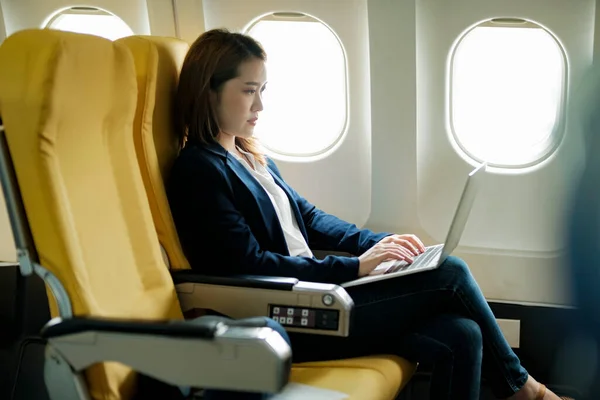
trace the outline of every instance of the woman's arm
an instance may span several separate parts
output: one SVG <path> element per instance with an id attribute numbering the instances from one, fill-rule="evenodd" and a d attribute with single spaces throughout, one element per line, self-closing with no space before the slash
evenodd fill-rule
<path id="1" fill-rule="evenodd" d="M 390 233 L 375 233 L 367 229 L 359 229 L 353 224 L 344 221 L 319 209 L 301 196 L 292 188 L 286 184 L 300 210 L 304 223 L 306 227 L 309 240 L 309 247 L 321 250 L 343 251 L 358 256 L 365 252 L 385 237 L 391 235 Z M 274 162 L 269 159 L 269 167 L 285 182 Z"/>
<path id="2" fill-rule="evenodd" d="M 237 210 L 233 201 L 232 193 L 222 172 L 210 162 L 202 161 L 201 155 L 192 155 L 174 165 L 169 182 L 169 200 L 178 233 L 185 253 L 194 269 L 209 274 L 219 275 L 236 274 L 250 274 L 295 277 L 302 280 L 331 283 L 340 283 L 358 278 L 359 258 L 349 257 L 329 256 L 322 260 L 305 257 L 294 257 L 281 255 L 262 248 L 251 231 L 242 214 Z"/>

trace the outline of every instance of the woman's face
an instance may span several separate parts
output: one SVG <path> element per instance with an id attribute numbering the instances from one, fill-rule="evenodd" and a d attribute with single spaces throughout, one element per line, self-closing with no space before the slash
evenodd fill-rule
<path id="1" fill-rule="evenodd" d="M 220 129 L 220 133 L 243 138 L 248 138 L 252 136 L 254 131 L 254 127 L 258 118 L 258 113 L 263 110 L 262 98 L 262 94 L 266 86 L 266 69 L 264 61 L 254 58 L 241 64 L 238 70 L 238 76 L 224 83 L 221 89 L 215 96 L 215 108 Z"/>

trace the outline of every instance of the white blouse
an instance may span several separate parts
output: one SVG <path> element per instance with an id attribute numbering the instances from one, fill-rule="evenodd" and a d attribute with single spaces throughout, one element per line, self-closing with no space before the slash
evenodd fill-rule
<path id="1" fill-rule="evenodd" d="M 253 155 L 242 150 L 238 146 L 237 150 L 248 158 L 247 160 L 232 152 L 231 153 L 251 174 L 256 179 L 266 192 L 270 199 L 276 212 L 282 228 L 290 256 L 298 256 L 313 257 L 313 254 L 299 228 L 295 215 L 292 211 L 289 199 L 284 191 L 279 186 L 266 168 L 255 160 Z M 248 160 L 250 161 L 254 169 L 249 165 Z"/>

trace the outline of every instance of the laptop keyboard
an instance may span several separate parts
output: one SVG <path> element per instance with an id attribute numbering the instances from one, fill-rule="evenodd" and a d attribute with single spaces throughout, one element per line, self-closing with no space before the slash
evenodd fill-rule
<path id="1" fill-rule="evenodd" d="M 383 261 L 370 275 L 376 275 L 392 273 L 400 271 L 416 270 L 429 267 L 433 264 L 436 265 L 442 252 L 444 245 L 440 243 L 439 245 L 431 246 L 426 248 L 424 253 L 414 257 L 412 264 L 408 264 L 406 261 L 394 260 Z"/>

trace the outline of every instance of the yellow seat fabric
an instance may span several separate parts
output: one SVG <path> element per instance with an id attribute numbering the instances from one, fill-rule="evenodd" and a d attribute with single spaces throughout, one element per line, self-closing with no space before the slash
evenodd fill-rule
<path id="1" fill-rule="evenodd" d="M 0 112 L 6 131 L 7 140 L 40 264 L 55 275 L 66 288 L 75 316 L 85 316 L 156 320 L 183 319 L 171 276 L 164 266 L 136 157 L 132 134 L 138 92 L 133 58 L 126 46 L 100 37 L 52 30 L 25 30 L 11 35 L 0 47 Z M 97 363 L 86 370 L 85 375 L 92 399 L 113 400 L 130 399 L 135 391 L 136 373 L 120 363 Z M 55 306 L 51 315 L 58 315 Z"/>
<path id="2" fill-rule="evenodd" d="M 372 356 L 330 361 L 297 363 L 293 365 L 290 381 L 342 392 L 349 394 L 348 400 L 373 400 L 394 399 L 399 392 L 405 387 L 414 373 L 416 365 L 400 357 L 388 355 Z"/>

